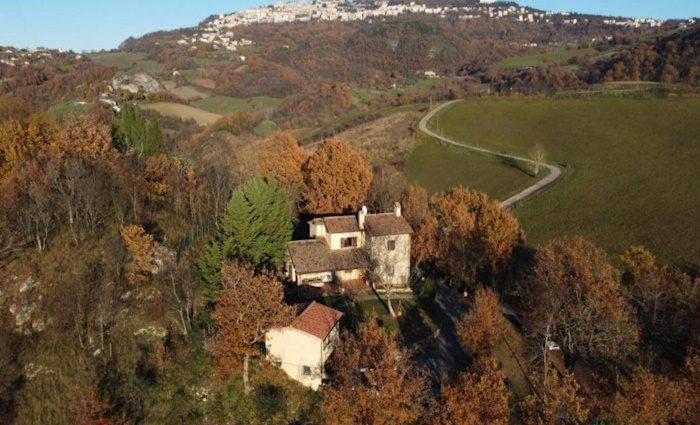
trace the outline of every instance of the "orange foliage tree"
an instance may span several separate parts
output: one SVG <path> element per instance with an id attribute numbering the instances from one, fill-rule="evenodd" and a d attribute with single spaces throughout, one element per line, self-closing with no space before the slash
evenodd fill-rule
<path id="1" fill-rule="evenodd" d="M 327 423 L 342 425 L 358 425 L 367 424 L 380 425 L 413 424 L 422 416 L 427 394 L 427 382 L 414 366 L 409 364 L 409 354 L 401 348 L 395 339 L 388 335 L 378 326 L 374 317 L 370 317 L 368 321 L 361 323 L 356 335 L 345 332 L 329 363 L 332 383 L 323 391 L 321 409 Z"/>
<path id="2" fill-rule="evenodd" d="M 473 370 L 461 373 L 455 384 L 441 388 L 439 425 L 479 425 L 483 424 L 500 425 L 507 425 L 510 413 L 509 404 L 509 392 L 504 383 L 505 377 L 499 370 L 494 360 L 489 359 L 484 359 L 479 361 Z"/>
<path id="3" fill-rule="evenodd" d="M 472 309 L 462 320 L 458 326 L 458 333 L 465 346 L 475 355 L 484 355 L 491 351 L 496 344 L 500 341 L 504 334 L 506 329 L 506 323 L 499 309 L 498 302 L 499 304 L 498 295 L 488 288 L 479 288 L 475 294 L 474 305 Z"/>
<path id="4" fill-rule="evenodd" d="M 674 382 L 663 376 L 654 374 L 644 369 L 637 369 L 628 380 L 623 381 L 620 391 L 615 398 L 613 409 L 613 414 L 618 424 L 649 424 L 692 423 L 693 418 L 691 413 L 695 405 L 689 393 L 684 390 L 682 383 Z"/>
<path id="5" fill-rule="evenodd" d="M 367 157 L 363 154 L 352 149 L 347 143 L 337 140 L 327 140 L 320 145 L 304 166 L 305 187 L 303 189 L 302 194 L 307 212 L 314 214 L 334 213 L 354 211 L 365 201 L 373 176 Z"/>
<path id="6" fill-rule="evenodd" d="M 154 241 L 152 235 L 146 233 L 142 226 L 138 225 L 127 225 L 121 227 L 120 232 L 124 243 L 128 252 L 132 259 L 132 264 L 128 271 L 127 276 L 128 280 L 133 283 L 145 283 L 148 279 L 153 270 Z"/>
<path id="7" fill-rule="evenodd" d="M 290 132 L 281 132 L 265 140 L 262 144 L 260 150 L 260 160 L 258 168 L 260 175 L 267 180 L 273 177 L 279 186 L 288 190 L 291 199 L 297 199 L 304 183 L 304 176 L 302 170 L 303 165 L 307 160 L 309 155 L 304 149 L 300 147 L 296 138 Z"/>
<path id="8" fill-rule="evenodd" d="M 284 292 L 281 283 L 270 273 L 256 274 L 250 266 L 234 262 L 224 264 L 222 268 L 222 288 L 219 292 L 219 300 L 212 316 L 218 327 L 218 332 L 211 345 L 211 351 L 220 375 L 226 377 L 236 370 L 242 369 L 245 392 L 249 392 L 248 366 L 250 357 L 259 354 L 257 344 L 263 341 L 266 332 L 273 327 L 288 325 L 293 319 L 293 309 L 284 303 Z"/>
<path id="9" fill-rule="evenodd" d="M 487 195 L 467 188 L 459 187 L 433 197 L 431 204 L 442 234 L 439 239 L 439 252 L 437 258 L 438 265 L 455 276 L 469 282 L 474 282 L 478 272 L 486 268 L 493 272 L 497 271 L 506 264 L 510 257 L 514 246 L 522 240 L 522 232 L 516 220 L 509 211 L 505 210 L 496 202 L 490 201 Z"/>
<path id="10" fill-rule="evenodd" d="M 637 327 L 627 303 L 623 296 L 616 271 L 609 263 L 604 252 L 590 242 L 580 237 L 570 239 L 552 240 L 538 250 L 532 278 L 532 292 L 526 296 L 531 302 L 533 316 L 529 322 L 535 335 L 543 339 L 541 347 L 546 364 L 547 342 L 553 338 L 570 352 L 598 360 L 620 361 L 636 350 L 638 335 Z"/>
<path id="11" fill-rule="evenodd" d="M 534 385 L 534 392 L 526 397 L 519 405 L 522 420 L 525 425 L 576 424 L 584 423 L 588 415 L 588 409 L 585 404 L 585 400 L 579 393 L 579 386 L 573 375 L 564 371 L 562 375 L 555 373 L 550 373 L 550 378 L 545 381 L 536 376 L 532 376 L 530 380 Z"/>

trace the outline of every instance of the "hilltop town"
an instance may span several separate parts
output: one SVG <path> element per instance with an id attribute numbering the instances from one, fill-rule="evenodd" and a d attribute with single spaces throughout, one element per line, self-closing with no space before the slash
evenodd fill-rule
<path id="1" fill-rule="evenodd" d="M 390 4 L 386 1 L 371 3 L 364 3 L 339 0 L 326 0 L 313 2 L 299 1 L 280 3 L 242 10 L 231 14 L 221 14 L 207 21 L 200 26 L 201 32 L 197 32 L 190 37 L 184 37 L 177 42 L 181 45 L 201 43 L 210 44 L 215 47 L 235 51 L 241 46 L 248 46 L 254 43 L 250 40 L 235 38 L 233 28 L 257 24 L 275 24 L 317 21 L 338 21 L 342 22 L 378 20 L 412 14 L 420 14 L 461 20 L 484 19 L 501 19 L 522 22 L 537 23 L 553 23 L 572 26 L 589 24 L 593 20 L 602 20 L 605 25 L 633 28 L 655 28 L 665 24 L 664 20 L 654 19 L 599 17 L 573 15 L 567 12 L 561 13 L 539 10 L 510 3 L 498 3 L 492 0 L 483 0 L 471 6 L 429 6 L 425 4 L 414 2 L 406 4 Z"/>

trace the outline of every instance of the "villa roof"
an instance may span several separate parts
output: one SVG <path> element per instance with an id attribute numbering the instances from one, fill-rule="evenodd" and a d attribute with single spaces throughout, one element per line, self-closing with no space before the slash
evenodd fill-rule
<path id="1" fill-rule="evenodd" d="M 366 268 L 368 263 L 366 254 L 363 249 L 355 248 L 335 250 L 331 250 L 323 240 L 313 239 L 311 240 L 292 241 L 288 243 L 288 249 L 291 260 L 297 273 L 303 274 L 345 270 L 353 270 Z"/>
<path id="2" fill-rule="evenodd" d="M 370 235 L 375 236 L 402 235 L 414 233 L 410 225 L 403 216 L 398 216 L 393 213 L 383 213 L 379 214 L 370 214 L 365 217 L 365 229 Z"/>
<path id="3" fill-rule="evenodd" d="M 358 224 L 357 217 L 353 215 L 347 215 L 345 216 L 340 216 L 324 217 L 323 219 L 328 233 L 345 233 L 356 232 L 361 231 Z"/>
<path id="4" fill-rule="evenodd" d="M 343 313 L 314 301 L 309 304 L 293 322 L 292 327 L 317 337 L 322 340 L 326 338 L 337 324 L 342 317 Z"/>

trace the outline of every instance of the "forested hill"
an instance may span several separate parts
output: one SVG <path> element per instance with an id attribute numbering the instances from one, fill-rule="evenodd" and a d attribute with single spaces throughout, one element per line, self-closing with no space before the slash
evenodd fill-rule
<path id="1" fill-rule="evenodd" d="M 616 54 L 610 59 L 596 63 L 591 71 L 590 82 L 607 81 L 657 81 L 666 83 L 687 82 L 692 83 L 696 81 L 700 70 L 700 25 L 696 25 L 685 31 L 676 32 L 671 35 L 641 42 Z"/>
<path id="2" fill-rule="evenodd" d="M 242 70 L 238 61 L 219 62 L 211 61 L 200 67 L 208 53 L 216 49 L 210 44 L 200 43 L 181 45 L 183 39 L 196 38 L 199 28 L 194 28 L 148 34 L 140 38 L 127 40 L 120 46 L 123 51 L 146 53 L 170 70 L 200 68 L 203 75 L 228 82 L 219 88 L 231 95 L 251 95 L 243 92 L 260 83 L 244 76 L 259 68 L 265 69 L 264 79 L 274 81 L 275 86 L 266 94 L 279 96 L 295 90 L 299 84 L 329 80 L 340 80 L 380 88 L 416 78 L 416 72 L 433 71 L 441 75 L 454 75 L 464 66 L 484 66 L 508 57 L 524 54 L 543 49 L 575 47 L 607 40 L 611 42 L 629 42 L 642 36 L 656 33 L 660 29 L 644 28 L 630 28 L 618 25 L 606 25 L 601 16 L 583 25 L 567 25 L 557 21 L 537 23 L 523 22 L 510 19 L 461 19 L 418 14 L 407 14 L 385 20 L 340 22 L 315 21 L 302 23 L 258 24 L 233 28 L 234 38 L 252 41 L 252 45 L 238 48 L 236 52 L 247 58 L 249 69 Z"/>

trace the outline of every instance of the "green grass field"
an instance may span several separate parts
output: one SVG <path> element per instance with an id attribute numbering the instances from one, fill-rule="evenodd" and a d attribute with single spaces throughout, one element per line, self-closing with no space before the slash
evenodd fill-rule
<path id="1" fill-rule="evenodd" d="M 514 211 L 527 233 L 529 243 L 534 245 L 555 237 L 578 234 L 588 237 L 614 255 L 634 244 L 643 244 L 667 261 L 692 267 L 700 265 L 700 222 L 697 208 L 700 203 L 700 98 L 644 99 L 598 97 L 590 99 L 538 99 L 534 100 L 504 99 L 471 100 L 454 105 L 440 114 L 440 125 L 446 136 L 497 150 L 526 155 L 535 143 L 541 144 L 548 153 L 548 160 L 566 165 L 564 178 L 545 191 L 516 206 Z M 511 180 L 504 174 L 509 172 L 506 166 L 492 166 L 475 173 L 455 173 L 452 183 L 474 186 L 498 198 L 524 182 L 520 179 Z M 435 165 L 440 172 L 459 165 L 470 166 L 462 154 L 456 152 Z M 409 160 L 407 167 L 410 175 L 412 165 Z"/>
<path id="2" fill-rule="evenodd" d="M 565 49 L 527 55 L 513 57 L 505 59 L 493 65 L 497 69 L 502 69 L 519 68 L 536 66 L 542 63 L 546 60 L 556 63 L 560 63 L 576 56 L 583 56 L 587 54 L 594 54 L 599 53 L 594 49 L 589 48 L 585 49 Z"/>
<path id="3" fill-rule="evenodd" d="M 68 101 L 61 102 L 50 107 L 47 112 L 49 115 L 61 119 L 72 114 L 78 115 L 87 113 L 93 106 L 93 102 L 82 101 L 78 100 L 70 100 Z"/>
<path id="4" fill-rule="evenodd" d="M 504 199 L 537 181 L 515 167 L 505 165 L 496 158 L 471 152 L 454 146 L 442 145 L 432 140 L 426 140 L 419 143 L 410 154 L 405 164 L 404 171 L 410 183 L 421 185 L 431 193 L 444 191 L 456 185 L 468 186 L 480 191 L 485 192 L 496 199 Z"/>
<path id="5" fill-rule="evenodd" d="M 208 98 L 199 100 L 192 104 L 199 108 L 211 112 L 223 115 L 229 115 L 238 110 L 244 110 L 251 113 L 257 111 L 269 108 L 274 108 L 278 106 L 282 99 L 262 96 L 250 98 L 237 98 L 225 96 L 213 96 Z"/>
<path id="6" fill-rule="evenodd" d="M 114 66 L 121 70 L 126 70 L 132 67 L 138 62 L 146 59 L 147 55 L 143 53 L 119 52 L 114 52 L 110 53 L 100 53 L 89 55 L 92 61 L 105 66 Z"/>

